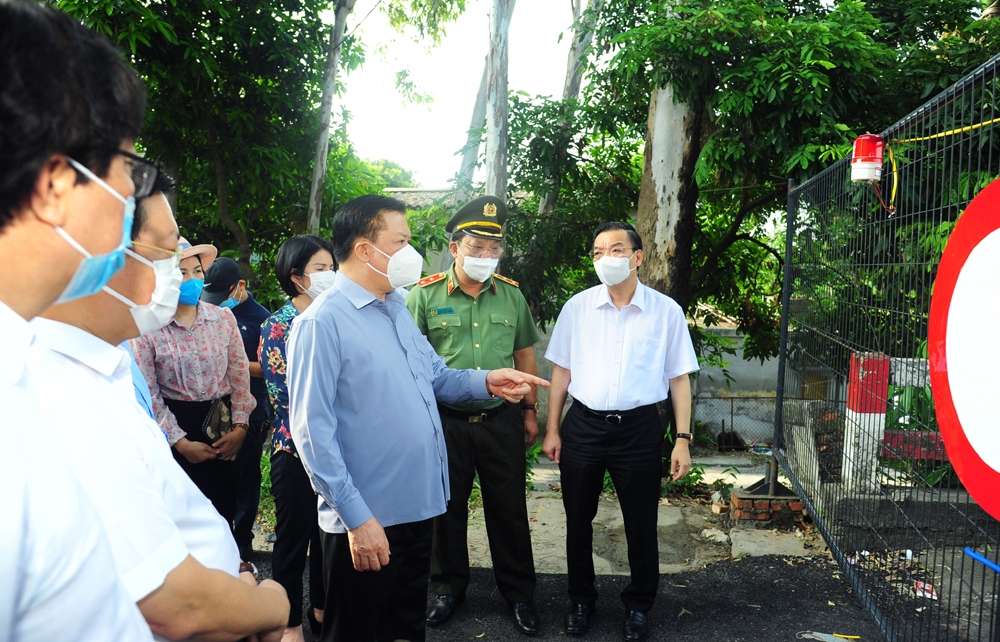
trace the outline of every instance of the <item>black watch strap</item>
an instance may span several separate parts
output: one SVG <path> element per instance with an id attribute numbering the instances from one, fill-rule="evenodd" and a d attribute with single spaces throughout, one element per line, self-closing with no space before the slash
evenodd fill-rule
<path id="1" fill-rule="evenodd" d="M 537 408 L 535 403 L 530 403 L 521 401 L 520 406 L 522 410 L 529 410 L 537 412 Z"/>
<path id="2" fill-rule="evenodd" d="M 689 441 L 690 442 L 694 436 L 690 433 L 684 433 L 678 432 L 675 436 L 679 439 L 685 439 Z"/>

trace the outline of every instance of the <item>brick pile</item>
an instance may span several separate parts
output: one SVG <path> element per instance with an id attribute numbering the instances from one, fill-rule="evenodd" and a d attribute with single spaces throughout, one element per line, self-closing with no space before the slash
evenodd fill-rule
<path id="1" fill-rule="evenodd" d="M 742 494 L 734 489 L 731 494 L 731 509 L 730 513 L 733 524 L 743 521 L 754 522 L 765 522 L 774 521 L 780 526 L 788 528 L 802 523 L 804 518 L 804 504 L 798 497 L 780 497 Z"/>

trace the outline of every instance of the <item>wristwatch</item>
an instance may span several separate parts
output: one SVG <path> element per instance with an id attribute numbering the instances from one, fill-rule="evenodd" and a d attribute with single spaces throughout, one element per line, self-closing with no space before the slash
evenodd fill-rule
<path id="1" fill-rule="evenodd" d="M 530 403 L 521 401 L 520 406 L 522 410 L 528 410 L 537 412 L 536 403 Z"/>
<path id="2" fill-rule="evenodd" d="M 689 443 L 692 439 L 692 437 L 693 437 L 691 433 L 685 433 L 679 432 L 675 434 L 678 439 L 685 439 L 689 441 Z"/>

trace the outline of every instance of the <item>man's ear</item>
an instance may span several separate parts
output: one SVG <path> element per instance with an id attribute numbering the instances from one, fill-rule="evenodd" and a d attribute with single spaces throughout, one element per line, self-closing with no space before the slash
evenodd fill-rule
<path id="1" fill-rule="evenodd" d="M 42 166 L 35 183 L 35 188 L 29 200 L 29 209 L 37 219 L 51 226 L 63 226 L 65 222 L 65 213 L 68 207 L 68 201 L 77 183 L 77 173 L 68 162 L 65 156 L 53 154 Z"/>
<path id="2" fill-rule="evenodd" d="M 458 254 L 458 243 L 455 241 L 450 241 L 448 247 L 450 251 L 452 256 L 457 260 Z"/>
<path id="3" fill-rule="evenodd" d="M 637 268 L 642 265 L 643 259 L 643 250 L 639 249 L 637 249 L 635 255 L 636 253 L 636 268 Z"/>
<path id="4" fill-rule="evenodd" d="M 363 263 L 370 263 L 370 258 L 371 250 L 368 244 L 369 242 L 362 239 L 356 239 L 353 251 L 356 258 Z"/>

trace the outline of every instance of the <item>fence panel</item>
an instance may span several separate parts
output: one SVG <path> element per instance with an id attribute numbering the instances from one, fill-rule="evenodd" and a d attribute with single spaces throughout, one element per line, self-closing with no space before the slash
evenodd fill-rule
<path id="1" fill-rule="evenodd" d="M 698 426 L 698 431 L 705 430 L 716 439 L 720 434 L 731 435 L 726 443 L 740 442 L 748 446 L 755 444 L 770 445 L 774 434 L 775 397 L 749 396 L 730 396 L 726 397 L 704 396 L 695 396 L 693 400 L 693 409 L 692 416 Z"/>
<path id="2" fill-rule="evenodd" d="M 1000 642 L 997 575 L 962 553 L 967 546 L 996 562 L 1000 545 L 1000 526 L 971 499 L 952 470 L 938 433 L 927 365 L 927 337 L 930 300 L 938 263 L 949 235 L 965 206 L 1000 173 L 1000 123 L 995 104 L 1000 93 L 999 56 L 881 134 L 887 145 L 887 162 L 879 184 L 850 182 L 850 160 L 845 158 L 804 184 L 790 189 L 778 396 L 775 408 L 775 455 L 803 499 L 843 570 L 889 640 Z M 983 341 L 992 341 L 994 319 L 983 319 Z M 986 364 L 983 374 L 993 374 L 998 364 Z"/>

